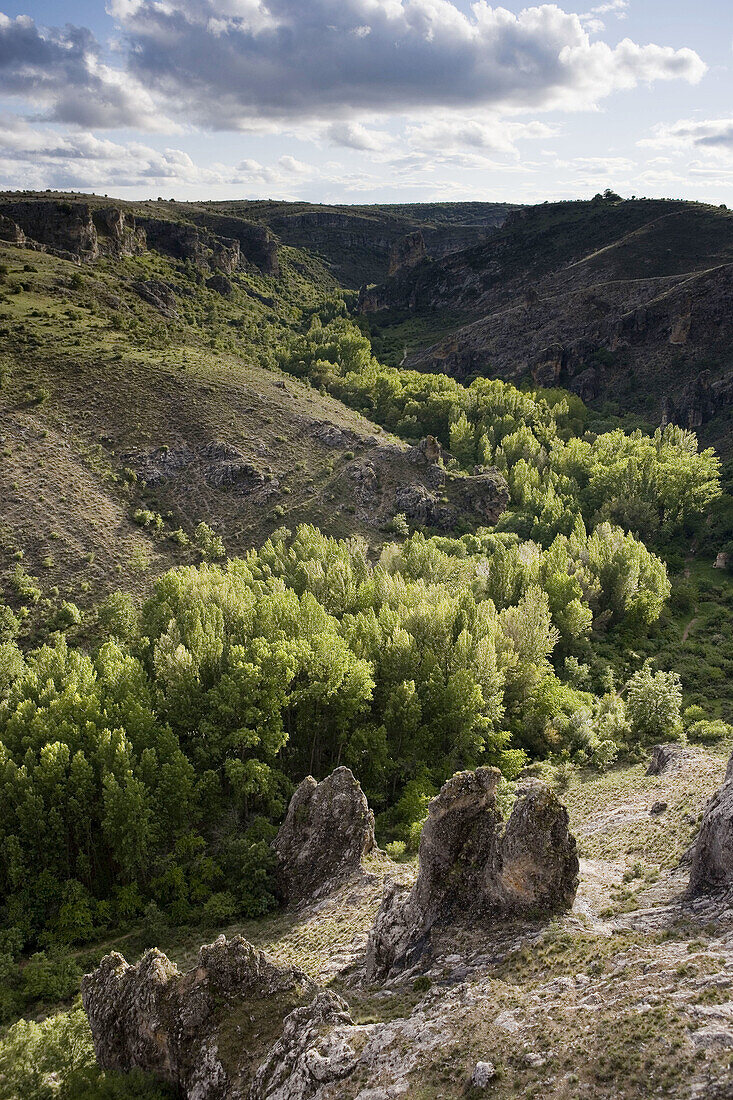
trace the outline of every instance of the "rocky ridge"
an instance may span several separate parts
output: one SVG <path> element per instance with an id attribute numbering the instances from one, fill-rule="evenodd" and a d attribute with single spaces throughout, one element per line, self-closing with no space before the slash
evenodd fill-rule
<path id="1" fill-rule="evenodd" d="M 214 215 L 196 214 L 195 221 L 174 220 L 158 215 L 136 212 L 134 207 L 75 201 L 0 198 L 0 239 L 20 247 L 40 249 L 75 262 L 92 262 L 104 256 L 117 258 L 138 255 L 151 249 L 176 260 L 188 261 L 217 275 L 230 275 L 237 271 L 255 270 L 274 277 L 278 275 L 277 241 L 266 227 L 238 219 L 219 218 Z"/>
<path id="2" fill-rule="evenodd" d="M 671 202 L 626 202 L 604 210 L 588 204 L 559 204 L 514 212 L 492 238 L 431 262 L 418 258 L 404 265 L 397 264 L 387 282 L 362 290 L 358 308 L 378 321 L 381 311 L 407 311 L 417 317 L 445 310 L 456 318 L 449 334 L 429 346 L 414 347 L 403 365 L 420 370 L 444 372 L 463 380 L 479 373 L 516 382 L 531 378 L 537 385 L 568 387 L 587 402 L 608 396 L 628 407 L 648 393 L 659 395 L 652 415 L 694 429 L 704 426 L 733 401 L 730 306 L 733 295 L 733 217 L 725 210 Z"/>
<path id="3" fill-rule="evenodd" d="M 285 819 L 272 846 L 278 858 L 277 876 L 280 894 L 285 903 L 295 904 L 311 901 L 335 889 L 344 881 L 360 873 L 362 861 L 375 847 L 374 816 L 358 783 L 349 768 L 339 767 L 319 784 L 310 775 L 303 780 L 291 799 Z"/>
<path id="4" fill-rule="evenodd" d="M 458 921 L 480 928 L 512 918 L 545 916 L 570 909 L 579 883 L 575 840 L 568 830 L 568 814 L 546 785 L 536 782 L 519 789 L 517 800 L 505 827 L 496 804 L 496 793 L 501 776 L 497 769 L 480 768 L 473 772 L 460 772 L 447 782 L 430 804 L 419 845 L 419 868 L 416 882 L 411 889 L 389 882 L 367 948 L 366 975 L 368 981 L 382 980 L 392 972 L 415 964 L 426 949 L 432 927 Z"/>

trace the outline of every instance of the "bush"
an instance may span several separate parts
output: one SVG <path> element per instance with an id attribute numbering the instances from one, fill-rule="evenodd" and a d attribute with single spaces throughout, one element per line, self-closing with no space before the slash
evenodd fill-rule
<path id="1" fill-rule="evenodd" d="M 682 692 L 678 673 L 660 671 L 652 673 L 649 661 L 633 675 L 627 686 L 627 711 L 630 722 L 632 738 L 641 744 L 664 740 L 677 740 L 681 735 L 681 710 Z"/>
<path id="2" fill-rule="evenodd" d="M 156 531 L 161 531 L 164 522 L 162 516 L 147 509 L 140 508 L 135 511 L 133 515 L 134 521 L 140 526 L 146 528 L 150 527 Z"/>
<path id="3" fill-rule="evenodd" d="M 56 613 L 52 618 L 50 624 L 53 630 L 57 630 L 64 631 L 80 624 L 82 620 L 82 615 L 80 610 L 76 604 L 70 601 L 66 601 L 61 604 Z"/>
<path id="4" fill-rule="evenodd" d="M 219 892 L 211 895 L 204 905 L 204 916 L 206 921 L 213 925 L 219 925 L 231 922 L 237 914 L 237 903 L 235 897 L 229 892 Z"/>
<path id="5" fill-rule="evenodd" d="M 74 959 L 66 953 L 57 951 L 53 953 L 38 952 L 32 956 L 22 972 L 22 988 L 25 995 L 29 1000 L 53 1003 L 69 999 L 78 992 L 81 972 Z"/>
<path id="6" fill-rule="evenodd" d="M 226 552 L 224 544 L 222 540 L 203 520 L 195 529 L 193 541 L 195 545 L 205 558 L 216 559 L 224 557 Z"/>
<path id="7" fill-rule="evenodd" d="M 692 741 L 704 743 L 712 743 L 730 737 L 733 730 L 723 720 L 699 720 L 691 724 L 687 730 L 687 736 Z"/>
<path id="8" fill-rule="evenodd" d="M 385 847 L 385 851 L 390 858 L 396 861 L 402 859 L 405 855 L 407 846 L 405 842 L 397 840 L 386 843 Z"/>
<path id="9" fill-rule="evenodd" d="M 13 589 L 20 598 L 29 602 L 36 603 L 41 599 L 42 592 L 36 583 L 34 578 L 26 571 L 22 565 L 17 564 L 12 574 L 11 583 Z"/>
<path id="10" fill-rule="evenodd" d="M 399 513 L 392 517 L 387 529 L 396 534 L 406 538 L 409 536 L 410 532 L 406 515 L 403 513 Z"/>

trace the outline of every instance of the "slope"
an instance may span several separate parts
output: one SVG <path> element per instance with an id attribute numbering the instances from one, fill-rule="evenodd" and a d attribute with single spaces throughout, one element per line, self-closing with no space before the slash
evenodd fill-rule
<path id="1" fill-rule="evenodd" d="M 405 365 L 464 378 L 479 374 L 571 388 L 587 401 L 610 401 L 608 411 L 634 410 L 655 422 L 671 420 L 702 431 L 702 440 L 730 446 L 731 364 L 730 310 L 733 252 L 733 215 L 726 210 L 678 201 L 634 201 L 545 205 L 515 212 L 489 241 L 434 262 L 426 261 L 361 294 L 360 306 L 378 346 L 406 347 Z M 436 318 L 443 318 L 443 332 L 435 333 Z"/>

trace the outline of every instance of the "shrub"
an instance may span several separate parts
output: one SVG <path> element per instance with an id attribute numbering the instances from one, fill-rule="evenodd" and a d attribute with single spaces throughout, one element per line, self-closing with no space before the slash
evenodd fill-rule
<path id="1" fill-rule="evenodd" d="M 393 516 L 388 526 L 389 530 L 396 534 L 407 538 L 410 533 L 408 522 L 405 513 L 399 513 Z"/>
<path id="2" fill-rule="evenodd" d="M 42 592 L 36 583 L 34 578 L 26 571 L 22 565 L 17 564 L 13 572 L 11 579 L 11 584 L 14 590 L 19 597 L 24 600 L 35 604 L 41 599 Z"/>
<path id="3" fill-rule="evenodd" d="M 22 984 L 23 992 L 29 1000 L 54 1003 L 68 999 L 78 992 L 81 972 L 74 959 L 65 952 L 56 951 L 52 953 L 38 952 L 32 956 L 22 972 Z"/>
<path id="4" fill-rule="evenodd" d="M 211 895 L 207 900 L 204 906 L 204 916 L 207 922 L 214 925 L 224 924 L 233 920 L 237 913 L 237 903 L 235 898 L 230 892 L 219 892 Z"/>
<path id="5" fill-rule="evenodd" d="M 632 677 L 627 686 L 627 710 L 630 722 L 632 738 L 642 744 L 660 740 L 678 739 L 681 735 L 681 720 L 680 716 L 682 696 L 680 678 L 677 673 L 661 671 L 653 673 L 648 661 Z"/>
<path id="6" fill-rule="evenodd" d="M 58 609 L 52 618 L 50 624 L 54 630 L 64 631 L 80 624 L 82 620 L 82 615 L 80 610 L 75 603 L 68 601 L 64 601 Z"/>
<path id="7" fill-rule="evenodd" d="M 196 527 L 193 540 L 195 545 L 205 558 L 215 559 L 224 557 L 226 552 L 224 544 L 222 540 L 206 523 L 202 521 Z"/>
<path id="8" fill-rule="evenodd" d="M 386 843 L 385 847 L 385 851 L 390 858 L 396 861 L 404 857 L 407 847 L 405 842 L 397 840 Z"/>
<path id="9" fill-rule="evenodd" d="M 707 743 L 715 742 L 730 737 L 732 732 L 731 727 L 727 725 L 723 720 L 700 720 L 696 721 L 689 726 L 687 730 L 687 735 L 690 740 L 698 742 Z"/>
<path id="10" fill-rule="evenodd" d="M 139 508 L 134 512 L 133 519 L 140 526 L 146 528 L 151 527 L 157 531 L 161 530 L 164 522 L 162 516 L 147 509 Z"/>

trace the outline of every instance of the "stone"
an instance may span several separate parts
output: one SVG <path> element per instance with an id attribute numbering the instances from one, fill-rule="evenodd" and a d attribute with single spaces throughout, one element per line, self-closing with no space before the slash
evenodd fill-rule
<path id="1" fill-rule="evenodd" d="M 664 813 L 668 807 L 668 803 L 663 801 L 657 801 L 652 804 L 650 811 L 650 814 L 655 816 Z"/>
<path id="2" fill-rule="evenodd" d="M 168 317 L 174 318 L 178 317 L 177 308 L 177 301 L 175 292 L 170 285 L 161 280 L 150 279 L 133 282 L 132 288 L 142 299 Z"/>
<path id="3" fill-rule="evenodd" d="M 729 760 L 723 784 L 705 808 L 699 833 L 692 847 L 690 878 L 687 894 L 693 897 L 716 889 L 733 886 L 733 755 Z"/>
<path id="4" fill-rule="evenodd" d="M 308 1005 L 296 1009 L 285 1018 L 282 1035 L 272 1048 L 258 1070 L 246 1100 L 264 1100 L 275 1095 L 279 1100 L 308 1100 L 323 1086 L 343 1079 L 352 1072 L 359 1057 L 350 1040 L 359 1033 L 349 1013 L 348 1005 L 341 997 L 330 991 L 323 991 Z"/>
<path id="5" fill-rule="evenodd" d="M 348 767 L 340 767 L 318 784 L 310 775 L 299 785 L 290 802 L 286 817 L 273 844 L 278 861 L 277 878 L 279 894 L 286 903 L 298 905 L 328 894 L 348 879 L 361 873 L 361 859 L 375 847 L 374 818 L 359 784 Z"/>
<path id="6" fill-rule="evenodd" d="M 659 776 L 682 766 L 690 754 L 677 743 L 670 744 L 659 744 L 652 747 L 646 774 Z"/>
<path id="7" fill-rule="evenodd" d="M 496 1076 L 496 1069 L 492 1062 L 484 1061 L 479 1061 L 475 1066 L 471 1076 L 471 1083 L 474 1088 L 486 1089 Z"/>
<path id="8" fill-rule="evenodd" d="M 517 917 L 538 917 L 569 910 L 577 891 L 579 866 L 575 841 L 568 829 L 568 814 L 547 785 L 534 781 L 521 788 L 506 827 L 495 804 L 497 786 L 501 777 L 497 769 L 480 768 L 473 772 L 460 772 L 447 782 L 430 804 L 420 841 L 418 878 L 411 890 L 388 879 L 367 947 L 366 980 L 376 981 L 417 962 L 426 948 L 433 926 L 459 921 L 479 926 Z"/>
<path id="9" fill-rule="evenodd" d="M 160 950 L 148 950 L 136 966 L 131 966 L 116 952 L 106 955 L 97 969 L 82 979 L 82 1002 L 89 1020 L 97 1061 L 102 1069 L 125 1073 L 137 1068 L 176 1088 L 187 1100 L 227 1100 L 231 1096 L 243 1095 L 269 1050 L 282 1034 L 284 1020 L 293 1010 L 313 1000 L 317 988 L 304 972 L 294 966 L 278 967 L 239 935 L 230 940 L 221 935 L 215 942 L 200 949 L 197 966 L 184 975 Z"/>

